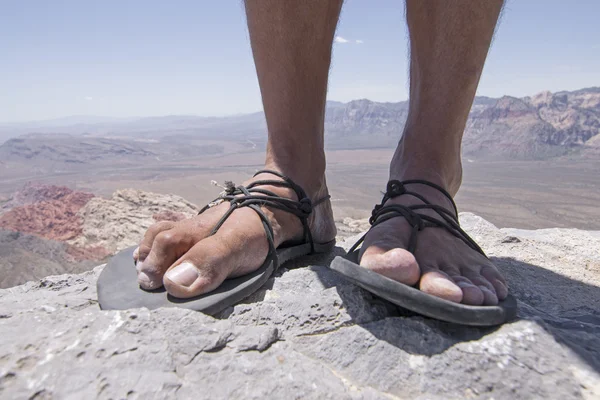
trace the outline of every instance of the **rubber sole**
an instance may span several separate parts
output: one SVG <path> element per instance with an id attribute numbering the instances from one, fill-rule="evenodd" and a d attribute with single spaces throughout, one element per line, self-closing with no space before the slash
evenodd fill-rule
<path id="1" fill-rule="evenodd" d="M 496 306 L 472 306 L 455 303 L 430 295 L 410 286 L 398 282 L 358 265 L 358 250 L 343 257 L 338 256 L 332 261 L 330 268 L 342 275 L 351 282 L 382 298 L 387 300 L 394 304 L 422 315 L 440 320 L 463 325 L 478 326 L 492 326 L 502 324 L 515 318 L 517 313 L 517 300 L 510 294 Z"/>
<path id="2" fill-rule="evenodd" d="M 136 247 L 130 247 L 112 257 L 100 275 L 97 284 L 98 299 L 101 310 L 121 310 L 145 307 L 149 309 L 154 309 L 162 307 L 177 307 L 190 309 L 213 315 L 232 305 L 236 304 L 258 290 L 274 273 L 274 267 L 273 262 L 264 263 L 258 270 L 240 277 L 225 280 L 218 288 L 209 293 L 189 299 L 179 299 L 168 294 L 164 288 L 151 291 L 147 291 L 140 288 L 137 282 L 137 273 L 133 259 L 133 252 Z M 278 249 L 277 254 L 281 265 L 288 261 L 310 254 L 311 250 L 310 243 L 296 246 Z M 323 244 L 315 244 L 315 253 L 325 253 L 334 248 L 335 241 Z"/>

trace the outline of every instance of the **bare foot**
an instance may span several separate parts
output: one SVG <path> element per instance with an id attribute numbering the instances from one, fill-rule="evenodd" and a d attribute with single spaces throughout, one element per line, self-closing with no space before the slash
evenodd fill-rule
<path id="1" fill-rule="evenodd" d="M 407 249 L 412 228 L 404 218 L 396 217 L 383 222 L 373 227 L 366 237 L 360 252 L 360 265 L 393 279 L 408 285 L 417 285 L 424 292 L 453 302 L 471 305 L 494 305 L 507 296 L 508 290 L 505 280 L 491 261 L 443 228 L 426 228 L 418 233 L 418 244 L 413 256 Z M 407 184 L 407 189 L 418 193 L 426 198 L 430 203 L 442 206 L 454 213 L 452 204 L 444 195 L 435 189 L 421 184 Z M 418 198 L 405 194 L 386 201 L 386 205 L 393 204 L 407 205 L 424 204 Z M 419 210 L 420 213 L 440 218 L 436 212 L 431 210 Z"/>
<path id="2" fill-rule="evenodd" d="M 178 222 L 159 222 L 149 228 L 134 255 L 140 286 L 145 289 L 155 289 L 164 286 L 171 295 L 181 298 L 188 298 L 209 292 L 215 289 L 227 278 L 241 276 L 256 270 L 264 263 L 268 252 L 268 243 L 261 219 L 255 211 L 247 207 L 236 209 L 213 236 L 209 236 L 212 229 L 229 208 L 229 203 L 224 203 L 207 210 L 196 217 Z M 302 239 L 304 231 L 301 221 L 298 217 L 284 211 L 267 207 L 262 207 L 273 228 L 275 247 L 285 242 Z M 308 223 L 314 242 L 327 242 L 334 239 L 336 232 L 330 202 L 326 201 L 314 207 Z M 296 193 L 292 189 L 266 185 L 260 187 L 287 198 L 298 200 Z M 308 196 L 315 201 L 327 195 L 327 188 L 323 186 L 313 189 L 305 187 Z M 282 180 L 277 176 L 265 173 L 248 180 L 245 185 L 257 180 Z"/>

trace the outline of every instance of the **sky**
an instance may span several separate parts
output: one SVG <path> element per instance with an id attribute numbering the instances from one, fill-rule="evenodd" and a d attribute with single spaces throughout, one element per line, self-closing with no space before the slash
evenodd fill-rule
<path id="1" fill-rule="evenodd" d="M 120 117 L 174 115 L 220 116 L 258 111 L 262 108 L 241 0 L 183 0 L 173 1 L 151 0 L 115 0 L 93 1 L 67 0 L 0 0 L 0 123 L 49 119 L 75 115 L 87 115 Z M 478 94 L 494 97 L 505 95 L 523 96 L 545 91 L 571 90 L 600 85 L 600 0 L 508 0 L 485 67 Z M 408 98 L 407 64 L 409 59 L 403 1 L 395 0 L 346 0 L 337 30 L 327 99 L 347 102 L 354 99 L 367 98 L 376 101 L 400 101 Z"/>

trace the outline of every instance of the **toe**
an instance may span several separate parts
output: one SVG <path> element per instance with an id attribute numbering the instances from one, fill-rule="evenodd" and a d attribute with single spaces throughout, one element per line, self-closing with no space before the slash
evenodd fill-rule
<path id="1" fill-rule="evenodd" d="M 462 303 L 469 305 L 482 305 L 484 302 L 484 294 L 480 288 L 473 284 L 470 280 L 462 276 L 456 275 L 452 277 L 453 281 L 460 287 L 463 293 Z"/>
<path id="2" fill-rule="evenodd" d="M 442 298 L 449 301 L 460 303 L 463 297 L 463 292 L 459 286 L 447 275 L 437 269 L 431 268 L 426 268 L 428 271 L 423 274 L 419 284 L 420 290 L 431 295 Z"/>
<path id="3" fill-rule="evenodd" d="M 484 266 L 481 271 L 481 275 L 485 278 L 491 283 L 495 290 L 496 295 L 499 300 L 503 300 L 507 297 L 508 293 L 508 288 L 505 280 L 495 266 Z"/>
<path id="4" fill-rule="evenodd" d="M 194 246 L 169 269 L 164 276 L 163 283 L 167 291 L 172 295 L 179 298 L 189 298 L 207 293 L 217 288 L 228 276 L 232 270 L 233 256 L 230 249 L 214 236 L 212 236 L 201 241 Z"/>
<path id="5" fill-rule="evenodd" d="M 365 250 L 361 258 L 360 265 L 396 281 L 412 286 L 418 282 L 420 275 L 420 270 L 417 262 L 413 254 L 404 249 L 396 248 L 387 251 L 383 248 L 375 245 L 372 245 Z"/>
<path id="6" fill-rule="evenodd" d="M 484 300 L 483 305 L 497 305 L 499 301 L 495 291 L 490 290 L 487 286 L 479 286 L 484 295 Z"/>
<path id="7" fill-rule="evenodd" d="M 477 272 L 476 272 L 466 268 L 462 270 L 464 276 L 468 279 L 481 290 L 484 296 L 483 305 L 498 305 L 498 297 L 494 285 L 488 280 Z"/>
<path id="8" fill-rule="evenodd" d="M 264 228 L 258 223 L 260 220 L 253 210 L 238 210 L 238 220 L 230 219 L 226 221 L 216 234 L 200 240 L 183 255 L 175 261 L 164 276 L 163 283 L 167 291 L 173 296 L 180 298 L 188 298 L 204 294 L 216 289 L 229 277 L 243 276 L 257 269 L 263 264 L 268 252 L 268 245 Z"/>
<path id="9" fill-rule="evenodd" d="M 143 289 L 152 290 L 161 287 L 163 283 L 163 276 L 167 269 L 192 246 L 190 235 L 187 235 L 184 230 L 173 229 L 160 232 L 156 235 L 152 244 L 149 254 L 142 261 L 138 261 L 136 268 L 138 272 L 138 283 Z"/>
<path id="10" fill-rule="evenodd" d="M 175 225 L 175 222 L 166 221 L 162 221 L 157 223 L 150 226 L 145 233 L 143 238 L 140 244 L 136 250 L 137 254 L 134 251 L 134 260 L 139 261 L 144 261 L 151 251 L 152 245 L 156 236 L 162 232 L 172 229 Z"/>
<path id="11" fill-rule="evenodd" d="M 133 254 L 134 264 L 138 265 L 137 264 L 139 257 L 139 245 L 133 252 Z"/>

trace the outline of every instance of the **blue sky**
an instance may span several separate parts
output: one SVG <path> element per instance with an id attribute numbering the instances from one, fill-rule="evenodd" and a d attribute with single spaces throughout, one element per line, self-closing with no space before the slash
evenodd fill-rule
<path id="1" fill-rule="evenodd" d="M 258 111 L 261 106 L 241 0 L 205 1 L 194 0 L 162 1 L 147 0 L 63 1 L 0 1 L 0 123 L 54 118 L 72 115 L 141 116 L 180 114 L 224 115 Z M 492 96 L 510 95 L 521 96 L 534 94 L 543 90 L 568 90 L 600 85 L 600 0 L 513 0 L 508 2 L 483 75 L 478 94 Z M 343 101 L 364 98 L 380 101 L 398 101 L 407 99 L 407 34 L 404 18 L 403 2 L 396 0 L 346 0 L 337 34 L 348 42 L 335 44 L 328 99 Z"/>

